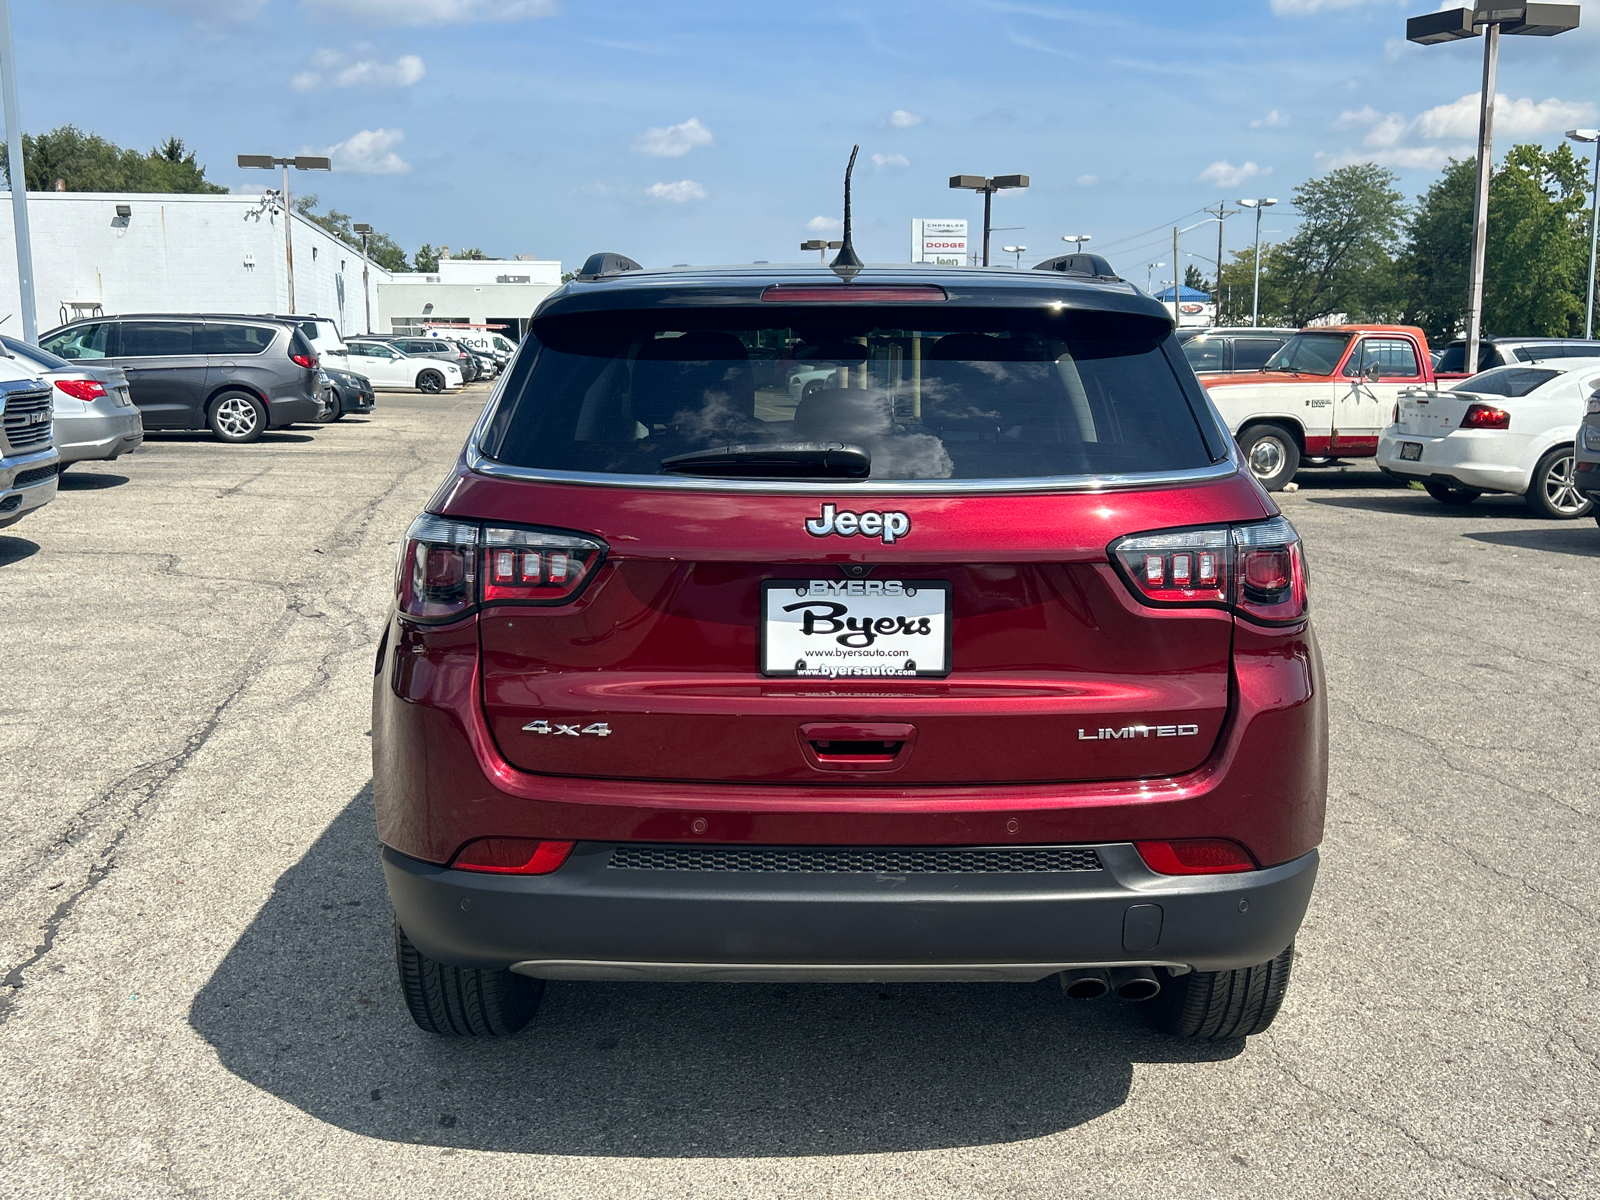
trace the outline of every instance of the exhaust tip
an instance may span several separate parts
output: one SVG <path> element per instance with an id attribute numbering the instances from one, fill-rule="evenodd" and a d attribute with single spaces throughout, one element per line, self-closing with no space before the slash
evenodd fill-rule
<path id="1" fill-rule="evenodd" d="M 1108 974 L 1102 969 L 1075 969 L 1061 972 L 1059 977 L 1063 992 L 1070 998 L 1078 1000 L 1086 1000 L 1100 998 L 1112 989 Z"/>
<path id="2" fill-rule="evenodd" d="M 1122 1000 L 1133 1002 L 1149 1000 L 1159 994 L 1162 986 L 1154 973 L 1148 966 L 1115 968 L 1110 973 L 1110 986 Z"/>

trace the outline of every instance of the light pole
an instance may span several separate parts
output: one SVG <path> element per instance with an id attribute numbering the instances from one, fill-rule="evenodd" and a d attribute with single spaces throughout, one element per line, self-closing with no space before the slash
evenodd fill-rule
<path id="1" fill-rule="evenodd" d="M 1004 252 L 1013 253 L 1016 257 L 1015 265 L 1020 267 L 1020 255 L 1027 250 L 1027 245 L 1007 245 L 1002 248 Z"/>
<path id="2" fill-rule="evenodd" d="M 993 193 L 1002 190 L 1028 188 L 1029 176 L 1017 174 L 989 178 L 984 176 L 960 175 L 949 177 L 949 188 L 972 190 L 982 193 L 984 197 L 983 238 L 983 254 L 982 265 L 986 267 L 990 264 L 991 205 Z"/>
<path id="3" fill-rule="evenodd" d="M 1593 199 L 1591 217 L 1591 251 L 1589 261 L 1587 297 L 1585 317 L 1585 340 L 1592 337 L 1595 294 L 1596 258 L 1597 241 L 1600 241 L 1600 144 L 1593 150 L 1594 168 Z M 1570 139 L 1582 143 L 1600 143 L 1600 130 L 1588 129 L 1567 130 L 1566 136 Z"/>
<path id="4" fill-rule="evenodd" d="M 1163 262 L 1147 262 L 1147 281 L 1146 292 L 1149 293 L 1153 282 L 1153 269 L 1165 267 L 1167 264 Z"/>
<path id="5" fill-rule="evenodd" d="M 804 251 L 815 250 L 819 252 L 819 261 L 826 265 L 826 252 L 830 249 L 836 250 L 842 248 L 843 242 L 818 239 L 812 239 L 801 243 L 800 248 Z"/>
<path id="6" fill-rule="evenodd" d="M 1473 225 L 1469 273 L 1466 333 L 1466 370 L 1476 372 L 1480 336 L 1488 205 L 1492 166 L 1491 152 L 1495 84 L 1500 33 L 1527 36 L 1553 36 L 1579 26 L 1580 8 L 1575 4 L 1540 3 L 1495 7 L 1450 9 L 1407 20 L 1406 40 L 1426 46 L 1479 36 L 1481 30 L 1485 36 Z"/>
<path id="7" fill-rule="evenodd" d="M 373 228 L 370 224 L 362 223 L 355 223 L 352 230 L 361 238 L 361 251 L 363 262 L 363 288 L 365 307 L 365 330 L 368 334 L 372 333 L 370 294 L 368 283 L 368 238 L 373 232 Z"/>
<path id="8" fill-rule="evenodd" d="M 1082 243 L 1089 241 L 1092 235 L 1062 235 L 1061 241 L 1074 243 L 1074 252 L 1082 252 Z"/>
<path id="9" fill-rule="evenodd" d="M 289 186 L 289 166 L 301 170 L 331 170 L 331 161 L 328 157 L 306 156 L 280 158 L 264 155 L 239 155 L 237 161 L 240 168 L 270 169 L 275 166 L 281 166 L 283 171 L 282 199 L 285 216 L 285 237 L 288 313 L 293 316 L 296 312 L 292 245 L 292 210 Z"/>
<path id="10" fill-rule="evenodd" d="M 1259 308 L 1259 290 L 1261 255 L 1261 219 L 1263 210 L 1278 203 L 1275 198 L 1260 198 L 1256 199 L 1241 199 L 1237 202 L 1241 207 L 1255 210 L 1255 246 L 1254 285 L 1251 327 L 1258 326 Z"/>
<path id="11" fill-rule="evenodd" d="M 8 147 L 8 164 L 11 182 L 11 192 L 23 340 L 31 344 L 37 342 L 36 302 L 27 201 L 27 190 L 17 94 L 10 14 L 8 0 L 0 0 L 0 89 L 3 93 L 3 105 Z"/>

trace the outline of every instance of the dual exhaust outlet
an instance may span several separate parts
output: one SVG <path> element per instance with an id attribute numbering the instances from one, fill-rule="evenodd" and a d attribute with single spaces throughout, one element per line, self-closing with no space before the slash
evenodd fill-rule
<path id="1" fill-rule="evenodd" d="M 1124 1001 L 1144 1001 L 1154 997 L 1161 991 L 1161 983 L 1152 969 L 1147 966 L 1129 966 L 1109 969 L 1085 968 L 1065 971 L 1060 974 L 1061 988 L 1068 997 L 1081 1000 L 1096 999 L 1112 991 Z"/>

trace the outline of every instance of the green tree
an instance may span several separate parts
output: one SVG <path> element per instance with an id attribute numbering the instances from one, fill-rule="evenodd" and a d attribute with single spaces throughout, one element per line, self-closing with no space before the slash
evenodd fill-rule
<path id="1" fill-rule="evenodd" d="M 368 238 L 368 257 L 374 263 L 392 272 L 404 272 L 409 270 L 408 258 L 402 247 L 390 237 L 382 232 L 374 231 Z"/>
<path id="2" fill-rule="evenodd" d="M 326 213 L 315 212 L 320 198 L 312 192 L 293 199 L 294 208 L 301 216 L 318 225 L 354 249 L 360 249 L 362 237 L 354 231 L 350 215 L 330 207 Z M 409 267 L 405 252 L 391 237 L 379 231 L 374 231 L 367 236 L 367 256 L 374 263 L 391 271 L 407 271 Z"/>
<path id="3" fill-rule="evenodd" d="M 426 242 L 416 252 L 413 258 L 413 269 L 418 272 L 427 273 L 437 272 L 439 263 L 439 251 Z"/>
<path id="4" fill-rule="evenodd" d="M 474 247 L 451 253 L 449 257 L 454 260 L 486 260 L 490 257 L 480 248 Z"/>
<path id="5" fill-rule="evenodd" d="M 1475 160 L 1450 160 L 1440 177 L 1420 197 L 1407 222 L 1405 246 L 1397 262 L 1397 273 L 1406 294 L 1402 321 L 1420 326 L 1434 345 L 1445 345 L 1456 335 L 1464 318 L 1471 230 L 1471 218 L 1476 172 Z"/>
<path id="6" fill-rule="evenodd" d="M 1199 268 L 1193 264 L 1189 264 L 1184 272 L 1183 287 L 1210 293 L 1211 289 L 1210 281 L 1206 279 Z"/>
<path id="7" fill-rule="evenodd" d="M 1394 262 L 1405 212 L 1404 198 L 1395 187 L 1395 173 L 1372 164 L 1354 164 L 1301 184 L 1293 191 L 1293 203 L 1302 220 L 1296 234 L 1274 250 L 1271 262 L 1277 288 L 1282 294 L 1282 318 L 1295 327 L 1342 312 L 1357 320 L 1383 320 L 1399 314 L 1399 299 Z"/>
<path id="8" fill-rule="evenodd" d="M 66 191 L 169 193 L 226 193 L 228 188 L 205 181 L 204 168 L 176 136 L 145 154 L 118 146 L 103 138 L 68 125 L 37 135 L 23 135 L 26 188 L 33 191 L 54 191 L 58 179 Z M 11 183 L 8 160 L 0 164 L 8 188 Z"/>
<path id="9" fill-rule="evenodd" d="M 1246 325 L 1250 323 L 1255 274 L 1255 254 L 1253 246 L 1232 252 L 1232 261 L 1225 261 L 1216 291 L 1219 308 L 1219 322 L 1226 325 Z M 1281 327 L 1289 324 L 1285 286 L 1288 270 L 1284 260 L 1281 246 L 1263 243 L 1261 257 L 1261 278 L 1260 325 Z"/>

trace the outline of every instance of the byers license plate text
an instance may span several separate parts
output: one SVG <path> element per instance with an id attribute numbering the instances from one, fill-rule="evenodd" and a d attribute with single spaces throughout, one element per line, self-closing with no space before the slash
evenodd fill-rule
<path id="1" fill-rule="evenodd" d="M 766 675 L 830 678 L 943 676 L 949 673 L 951 585 L 948 581 L 866 580 L 776 580 L 763 584 L 762 673 Z"/>

